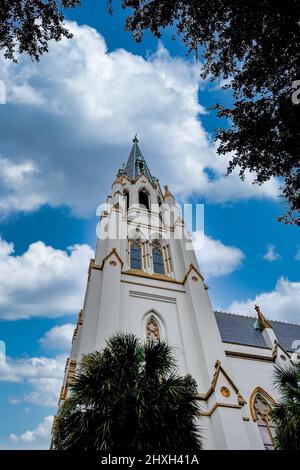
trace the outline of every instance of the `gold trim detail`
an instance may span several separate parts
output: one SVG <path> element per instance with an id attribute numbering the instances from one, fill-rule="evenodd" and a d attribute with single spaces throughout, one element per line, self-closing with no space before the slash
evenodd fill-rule
<path id="1" fill-rule="evenodd" d="M 216 402 L 211 409 L 207 412 L 200 412 L 199 414 L 202 416 L 206 416 L 208 417 L 212 415 L 215 410 L 219 407 L 227 408 L 240 409 L 242 408 L 242 406 L 237 404 L 232 404 L 226 403 Z"/>
<path id="2" fill-rule="evenodd" d="M 165 185 L 164 188 L 165 192 L 164 190 L 163 200 L 164 200 L 168 197 L 170 197 L 174 199 L 175 200 L 174 196 L 173 196 L 169 190 L 167 185 Z"/>
<path id="3" fill-rule="evenodd" d="M 125 275 L 130 275 L 147 278 L 158 280 L 163 280 L 161 281 L 169 282 L 177 284 L 183 284 L 179 281 L 177 281 L 165 274 L 149 274 L 141 270 L 132 269 L 128 269 L 130 270 L 124 271 L 121 273 Z"/>
<path id="4" fill-rule="evenodd" d="M 221 365 L 221 361 L 216 361 L 215 366 L 215 370 L 213 378 L 209 390 L 204 394 L 198 393 L 196 397 L 200 400 L 208 401 L 207 400 L 212 394 L 215 390 L 220 372 L 222 372 L 225 377 L 234 390 L 237 395 L 237 398 L 238 404 L 242 406 L 246 404 L 246 402 L 240 393 L 238 389 L 233 381 L 226 372 Z"/>
<path id="5" fill-rule="evenodd" d="M 253 421 L 256 422 L 257 420 L 257 416 L 256 418 L 255 411 L 253 406 L 253 402 L 256 395 L 259 394 L 269 403 L 273 405 L 277 404 L 270 394 L 260 387 L 258 385 L 252 392 L 250 396 L 249 401 L 250 413 Z"/>
<path id="6" fill-rule="evenodd" d="M 109 253 L 102 261 L 101 265 L 99 265 L 95 263 L 95 259 L 91 259 L 88 271 L 88 279 L 89 281 L 91 271 L 92 269 L 103 270 L 104 265 L 106 262 L 111 256 L 111 255 L 115 255 L 116 259 L 117 259 L 121 266 L 121 270 L 123 267 L 124 263 L 120 257 L 115 247 Z"/>
<path id="7" fill-rule="evenodd" d="M 273 329 L 271 325 L 267 319 L 266 319 L 264 315 L 261 311 L 259 306 L 257 305 L 255 305 L 255 309 L 258 317 L 258 321 L 262 332 L 266 328 L 268 328 Z"/>
<path id="8" fill-rule="evenodd" d="M 204 278 L 201 273 L 197 270 L 193 264 L 194 263 L 191 263 L 182 281 L 182 284 L 186 284 L 185 283 L 188 278 L 189 274 L 193 271 L 198 275 L 202 282 L 204 281 Z"/>
<path id="9" fill-rule="evenodd" d="M 275 339 L 274 342 L 274 347 L 272 353 L 273 360 L 275 361 L 278 355 L 279 347 L 282 351 L 287 357 L 287 358 L 285 359 L 290 358 L 290 354 L 286 351 L 286 349 L 282 347 L 279 343 L 277 339 Z"/>
<path id="10" fill-rule="evenodd" d="M 274 362 L 274 358 L 273 357 L 260 355 L 250 353 L 246 353 L 242 352 L 225 350 L 225 353 L 227 357 L 231 357 L 249 360 L 253 360 L 267 362 Z"/>
<path id="11" fill-rule="evenodd" d="M 225 398 L 229 398 L 231 394 L 230 391 L 227 387 L 223 386 L 220 389 L 221 393 Z"/>

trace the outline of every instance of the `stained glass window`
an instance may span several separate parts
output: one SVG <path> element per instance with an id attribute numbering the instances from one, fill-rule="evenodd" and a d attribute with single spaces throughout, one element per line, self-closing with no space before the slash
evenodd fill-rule
<path id="1" fill-rule="evenodd" d="M 159 242 L 160 241 L 154 241 L 152 245 L 153 268 L 154 273 L 163 274 L 165 273 L 164 263 L 162 251 L 162 248 Z"/>
<path id="2" fill-rule="evenodd" d="M 141 260 L 141 245 L 140 240 L 135 240 L 131 242 L 130 251 L 130 264 L 132 269 L 142 269 Z"/>
<path id="3" fill-rule="evenodd" d="M 264 446 L 266 450 L 272 450 L 274 447 L 273 440 L 276 434 L 276 426 L 274 422 L 270 418 L 269 414 L 271 410 L 271 405 L 265 396 L 261 392 L 257 392 L 253 400 L 253 410 L 261 436 Z"/>
<path id="4" fill-rule="evenodd" d="M 153 315 L 151 315 L 151 316 L 147 322 L 146 327 L 146 335 L 147 341 L 156 343 L 160 341 L 160 332 L 158 323 Z"/>

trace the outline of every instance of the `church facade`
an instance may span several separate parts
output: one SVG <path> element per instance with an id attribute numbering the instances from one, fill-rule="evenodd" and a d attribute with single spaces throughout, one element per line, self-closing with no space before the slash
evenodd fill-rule
<path id="1" fill-rule="evenodd" d="M 273 386 L 273 376 L 274 364 L 288 365 L 293 340 L 300 338 L 300 326 L 268 321 L 257 305 L 254 318 L 214 311 L 209 298 L 209 290 L 201 273 L 194 250 L 186 248 L 190 240 L 184 221 L 178 213 L 174 198 L 166 185 L 162 191 L 158 180 L 152 176 L 135 137 L 126 166 L 119 171 L 98 224 L 98 238 L 95 257 L 90 263 L 85 298 L 73 336 L 71 353 L 66 365 L 64 380 L 60 396 L 60 404 L 68 397 L 68 389 L 83 355 L 104 347 L 107 339 L 116 332 L 131 332 L 142 340 L 165 341 L 173 348 L 181 374 L 191 374 L 197 382 L 201 413 L 200 421 L 205 449 L 271 449 L 274 427 L 268 416 L 271 405 L 279 399 L 278 393 Z"/>

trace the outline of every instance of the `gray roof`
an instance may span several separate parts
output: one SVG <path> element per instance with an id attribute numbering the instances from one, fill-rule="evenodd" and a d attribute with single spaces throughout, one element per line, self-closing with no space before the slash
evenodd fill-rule
<path id="1" fill-rule="evenodd" d="M 125 167 L 124 174 L 130 179 L 136 179 L 139 175 L 143 173 L 153 184 L 154 180 L 150 172 L 146 162 L 139 146 L 137 136 L 133 140 L 133 146 L 128 159 L 127 163 Z"/>
<path id="2" fill-rule="evenodd" d="M 268 348 L 265 342 L 262 334 L 260 330 L 253 328 L 257 318 L 253 317 L 245 316 L 222 312 L 215 311 L 215 315 L 220 333 L 223 342 L 233 343 L 264 348 Z M 279 343 L 282 347 L 288 351 L 293 351 L 292 345 L 295 340 L 300 340 L 300 325 L 268 320 L 272 326 Z"/>

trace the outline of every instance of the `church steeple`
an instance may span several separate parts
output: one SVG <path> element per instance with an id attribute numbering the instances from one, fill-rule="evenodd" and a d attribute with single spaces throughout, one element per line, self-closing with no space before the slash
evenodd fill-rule
<path id="1" fill-rule="evenodd" d="M 138 144 L 138 139 L 136 134 L 133 140 L 133 146 L 128 159 L 127 163 L 125 167 L 124 174 L 131 180 L 135 180 L 139 175 L 143 173 L 149 180 L 153 185 L 154 179 L 151 174 L 148 167 L 141 150 Z"/>

